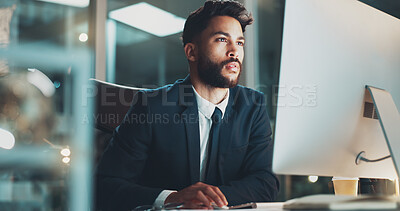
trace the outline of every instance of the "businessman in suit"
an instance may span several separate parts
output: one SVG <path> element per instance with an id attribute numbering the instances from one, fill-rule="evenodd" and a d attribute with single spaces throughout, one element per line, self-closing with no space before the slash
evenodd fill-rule
<path id="1" fill-rule="evenodd" d="M 271 171 L 272 155 L 271 131 L 263 93 L 237 85 L 242 68 L 245 39 L 243 35 L 246 26 L 252 23 L 252 17 L 241 4 L 233 1 L 207 1 L 204 6 L 192 13 L 188 18 L 182 35 L 185 53 L 189 64 L 189 75 L 184 79 L 157 89 L 140 91 L 135 97 L 131 107 L 120 126 L 115 131 L 113 137 L 102 158 L 98 167 L 98 202 L 104 210 L 128 210 L 140 205 L 162 205 L 172 203 L 181 203 L 187 208 L 207 209 L 217 206 L 235 205 L 248 202 L 261 202 L 274 200 L 278 191 L 278 181 Z"/>

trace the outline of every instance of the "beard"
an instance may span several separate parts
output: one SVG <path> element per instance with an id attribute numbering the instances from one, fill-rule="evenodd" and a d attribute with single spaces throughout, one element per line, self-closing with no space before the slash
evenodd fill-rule
<path id="1" fill-rule="evenodd" d="M 236 58 L 232 58 L 222 62 L 219 64 L 210 60 L 209 57 L 200 54 L 197 66 L 198 75 L 200 80 L 205 84 L 218 88 L 232 88 L 236 86 L 238 84 L 241 72 L 242 72 L 242 65 L 240 61 Z M 239 65 L 239 73 L 235 80 L 234 78 L 233 80 L 223 76 L 222 73 L 223 67 L 230 62 L 237 62 Z"/>

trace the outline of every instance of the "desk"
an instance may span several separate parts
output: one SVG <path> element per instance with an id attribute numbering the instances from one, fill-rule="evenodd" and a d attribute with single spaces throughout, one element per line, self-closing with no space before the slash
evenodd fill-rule
<path id="1" fill-rule="evenodd" d="M 283 209 L 283 202 L 273 202 L 271 203 L 257 203 L 257 209 L 255 210 L 272 211 L 288 211 L 288 209 Z M 391 209 L 389 210 L 385 209 L 384 211 L 399 211 L 400 209 Z M 244 209 L 241 211 L 256 211 L 253 209 Z M 378 209 L 374 209 L 376 210 L 368 210 L 371 211 L 382 211 L 384 210 Z M 312 210 L 315 211 L 327 211 L 325 210 Z M 353 210 L 356 211 L 363 211 L 359 209 L 357 210 Z"/>
<path id="2" fill-rule="evenodd" d="M 281 202 L 271 202 L 269 203 L 257 203 L 257 210 L 262 210 L 275 211 L 279 211 L 284 210 L 283 208 L 283 204 L 285 203 Z"/>
<path id="3" fill-rule="evenodd" d="M 257 208 L 255 209 L 238 209 L 241 211 L 298 211 L 300 210 L 295 210 L 283 209 L 283 202 L 272 202 L 270 203 L 257 203 Z M 367 210 L 369 211 L 400 211 L 400 209 L 387 209 L 383 210 L 379 209 L 378 209 Z M 365 209 L 363 210 L 357 209 L 359 210 L 350 210 L 353 211 L 365 211 Z M 311 210 L 314 211 L 328 211 L 326 210 Z M 185 210 L 188 211 L 195 211 L 193 210 Z M 198 210 L 201 211 L 205 211 L 203 210 Z"/>

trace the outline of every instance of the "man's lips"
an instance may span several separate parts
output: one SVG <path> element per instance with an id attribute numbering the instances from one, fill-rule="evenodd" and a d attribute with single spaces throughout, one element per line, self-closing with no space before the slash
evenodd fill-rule
<path id="1" fill-rule="evenodd" d="M 225 67 L 230 70 L 232 71 L 236 71 L 235 72 L 239 70 L 240 66 L 237 62 L 231 62 L 227 64 L 226 63 Z"/>

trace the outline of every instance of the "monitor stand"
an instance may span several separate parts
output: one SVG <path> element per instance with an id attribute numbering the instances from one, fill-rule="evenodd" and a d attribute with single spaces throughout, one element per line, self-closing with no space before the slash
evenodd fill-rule
<path id="1" fill-rule="evenodd" d="M 399 163 L 400 159 L 400 115 L 398 110 L 396 106 L 390 93 L 382 89 L 370 86 L 366 86 L 366 88 L 369 92 L 372 98 L 373 103 L 376 109 L 376 115 L 379 120 L 382 130 L 390 152 L 394 165 L 396 171 L 398 176 L 400 175 Z M 365 156 L 365 152 L 360 152 L 356 159 L 356 163 L 358 164 L 362 161 L 373 162 L 382 160 L 391 156 L 389 156 L 374 161 L 368 160 Z"/>

